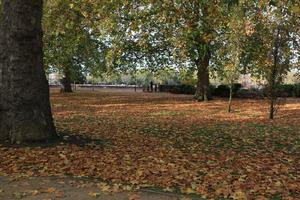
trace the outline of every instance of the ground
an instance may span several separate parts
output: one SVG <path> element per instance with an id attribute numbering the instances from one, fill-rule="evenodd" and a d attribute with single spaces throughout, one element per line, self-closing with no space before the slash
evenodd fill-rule
<path id="1" fill-rule="evenodd" d="M 4 144 L 0 145 L 0 175 L 6 179 L 13 178 L 20 181 L 27 181 L 28 177 L 64 177 L 63 180 L 75 178 L 97 181 L 95 188 L 101 192 L 112 192 L 123 191 L 122 198 L 128 198 L 128 191 L 141 191 L 140 189 L 157 192 L 167 192 L 171 194 L 190 194 L 189 198 L 222 199 L 300 199 L 300 99 L 288 99 L 285 105 L 280 106 L 275 120 L 271 121 L 267 119 L 267 103 L 263 100 L 255 100 L 239 99 L 233 101 L 233 113 L 226 113 L 227 99 L 216 99 L 207 103 L 195 102 L 190 95 L 154 94 L 128 91 L 124 92 L 120 91 L 99 90 L 95 91 L 78 91 L 72 94 L 61 94 L 56 90 L 51 92 L 51 98 L 55 121 L 57 129 L 62 139 L 47 145 L 35 145 L 28 147 Z M 80 193 L 94 198 L 98 193 L 85 190 Z M 0 189 L 6 185 L 0 181 Z M 74 193 L 79 192 L 74 188 Z"/>

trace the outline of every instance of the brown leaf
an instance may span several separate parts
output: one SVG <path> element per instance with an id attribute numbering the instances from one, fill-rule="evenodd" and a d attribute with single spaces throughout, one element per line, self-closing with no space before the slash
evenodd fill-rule
<path id="1" fill-rule="evenodd" d="M 135 193 L 131 193 L 129 194 L 128 195 L 128 200 L 140 200 L 141 198 L 139 197 L 141 196 Z"/>

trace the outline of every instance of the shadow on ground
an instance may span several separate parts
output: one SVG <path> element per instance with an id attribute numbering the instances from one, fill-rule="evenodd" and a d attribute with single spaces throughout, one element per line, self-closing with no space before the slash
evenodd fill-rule
<path id="1" fill-rule="evenodd" d="M 63 132 L 65 133 L 59 133 L 57 138 L 54 139 L 50 141 L 42 142 L 36 142 L 21 144 L 12 144 L 8 141 L 1 141 L 0 144 L 2 147 L 13 148 L 18 148 L 29 147 L 33 148 L 36 147 L 41 148 L 45 148 L 54 147 L 60 145 L 75 145 L 81 147 L 87 147 L 85 146 L 93 147 L 101 149 L 105 148 L 105 146 L 107 146 L 111 145 L 109 141 L 100 139 L 96 139 L 74 134 Z"/>

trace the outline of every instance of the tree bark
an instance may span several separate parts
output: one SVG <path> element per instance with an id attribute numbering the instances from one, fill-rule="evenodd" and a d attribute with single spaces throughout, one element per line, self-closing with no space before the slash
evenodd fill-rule
<path id="1" fill-rule="evenodd" d="M 212 99 L 209 88 L 209 68 L 208 70 L 210 58 L 210 53 L 208 52 L 205 57 L 198 61 L 196 63 L 198 67 L 197 68 L 197 85 L 196 89 L 195 98 L 197 101 L 207 101 Z"/>
<path id="2" fill-rule="evenodd" d="M 13 143 L 18 143 L 42 141 L 47 141 L 57 136 L 53 122 L 49 98 L 49 88 L 43 67 L 42 34 L 41 22 L 42 18 L 42 0 L 3 0 L 0 23 L 0 87 L 1 91 L 0 102 L 0 140 L 9 140 Z"/>

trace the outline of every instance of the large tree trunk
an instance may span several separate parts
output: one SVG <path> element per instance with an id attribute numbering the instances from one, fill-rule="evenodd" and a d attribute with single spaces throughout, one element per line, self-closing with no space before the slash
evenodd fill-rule
<path id="1" fill-rule="evenodd" d="M 208 70 L 210 58 L 210 53 L 208 52 L 205 57 L 195 63 L 197 63 L 197 85 L 196 89 L 195 98 L 197 101 L 207 101 L 212 99 L 209 88 L 209 68 Z"/>
<path id="2" fill-rule="evenodd" d="M 42 0 L 3 0 L 0 24 L 1 22 L 0 33 L 0 87 L 1 91 L 0 102 L 0 140 L 9 140 L 13 143 L 18 143 L 40 141 L 47 141 L 57 136 L 53 122 L 49 99 L 49 89 L 43 67 L 42 38 L 42 30 L 41 26 L 42 12 Z"/>
<path id="3" fill-rule="evenodd" d="M 71 72 L 68 66 L 67 65 L 64 69 L 64 77 L 63 82 L 64 92 L 69 93 L 74 92 L 72 91 L 71 78 Z"/>

